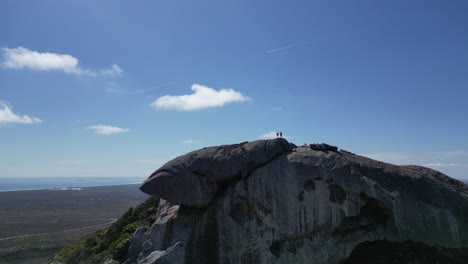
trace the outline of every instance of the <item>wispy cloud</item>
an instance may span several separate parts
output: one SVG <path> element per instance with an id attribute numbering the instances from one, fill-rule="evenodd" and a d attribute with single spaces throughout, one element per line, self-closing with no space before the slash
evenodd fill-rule
<path id="1" fill-rule="evenodd" d="M 267 53 L 272 53 L 284 50 L 293 48 L 305 45 L 311 43 L 308 41 L 304 42 L 302 42 L 278 48 L 266 51 L 265 52 L 265 53 L 269 54 Z"/>
<path id="2" fill-rule="evenodd" d="M 97 72 L 97 75 L 100 75 L 108 77 L 117 77 L 122 76 L 124 72 L 117 64 L 113 64 L 108 68 L 102 69 Z"/>
<path id="3" fill-rule="evenodd" d="M 130 131 L 129 129 L 122 128 L 113 126 L 103 125 L 95 125 L 87 127 L 87 129 L 92 130 L 94 133 L 104 135 L 109 135 L 123 133 Z"/>
<path id="4" fill-rule="evenodd" d="M 179 142 L 182 144 L 196 144 L 201 143 L 197 140 L 189 139 L 187 140 L 183 140 Z"/>
<path id="5" fill-rule="evenodd" d="M 186 111 L 192 111 L 215 107 L 220 107 L 230 103 L 241 103 L 250 100 L 250 98 L 237 91 L 230 89 L 226 89 L 216 90 L 212 88 L 198 84 L 193 84 L 191 88 L 194 93 L 187 95 L 182 95 L 178 96 L 168 95 L 163 96 L 157 99 L 151 104 L 154 108 L 159 109 Z"/>
<path id="6" fill-rule="evenodd" d="M 371 153 L 366 153 L 362 155 L 370 158 L 387 162 L 400 165 L 417 164 L 452 164 L 460 163 L 457 161 L 468 159 L 468 152 L 464 151 L 448 151 L 446 152 L 393 152 Z"/>
<path id="7" fill-rule="evenodd" d="M 151 165 L 162 165 L 168 161 L 167 159 L 144 159 L 140 160 L 135 161 L 140 164 Z"/>
<path id="8" fill-rule="evenodd" d="M 284 111 L 284 108 L 280 106 L 273 106 L 271 109 L 274 111 Z"/>
<path id="9" fill-rule="evenodd" d="M 15 123 L 22 124 L 33 124 L 40 123 L 43 121 L 42 120 L 36 117 L 31 117 L 27 115 L 20 116 L 14 113 L 6 102 L 2 101 L 0 101 L 0 125 L 5 124 L 11 124 Z"/>
<path id="10" fill-rule="evenodd" d="M 468 164 L 449 163 L 429 163 L 427 164 L 422 164 L 422 166 L 429 167 L 468 167 Z"/>
<path id="11" fill-rule="evenodd" d="M 114 94 L 121 94 L 123 91 L 120 87 L 119 83 L 115 82 L 107 82 L 107 87 L 106 91 L 109 93 Z"/>
<path id="12" fill-rule="evenodd" d="M 272 139 L 277 138 L 277 134 L 276 133 L 278 132 L 274 131 L 270 131 L 270 132 L 263 134 L 257 137 L 260 139 L 264 140 L 268 139 Z M 283 134 L 283 138 L 288 138 L 290 137 Z"/>
<path id="13" fill-rule="evenodd" d="M 3 54 L 3 59 L 2 66 L 6 68 L 15 69 L 26 69 L 40 71 L 62 71 L 68 74 L 95 76 L 115 77 L 123 75 L 123 71 L 116 63 L 107 68 L 96 70 L 84 69 L 80 67 L 78 59 L 72 55 L 47 52 L 41 52 L 35 51 L 22 47 L 16 48 L 2 48 Z"/>
<path id="14" fill-rule="evenodd" d="M 374 153 L 360 154 L 362 155 L 374 159 L 398 165 L 419 165 L 438 170 L 452 177 L 463 179 L 468 178 L 468 151 L 445 151 L 443 152 L 394 152 Z"/>
<path id="15" fill-rule="evenodd" d="M 122 92 L 120 88 L 116 87 L 107 87 L 106 91 L 109 93 L 114 94 L 120 94 Z"/>

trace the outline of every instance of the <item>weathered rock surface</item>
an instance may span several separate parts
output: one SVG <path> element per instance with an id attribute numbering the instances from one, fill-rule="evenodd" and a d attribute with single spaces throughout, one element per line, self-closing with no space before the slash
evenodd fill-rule
<path id="1" fill-rule="evenodd" d="M 140 189 L 147 194 L 154 195 L 170 201 L 176 203 L 193 207 L 203 207 L 208 205 L 213 199 L 216 193 L 223 184 L 237 178 L 245 178 L 256 168 L 265 164 L 282 154 L 292 150 L 292 145 L 285 140 L 280 138 L 274 140 L 247 142 L 239 144 L 210 147 L 188 153 L 169 162 L 156 171 L 141 185 Z"/>
<path id="2" fill-rule="evenodd" d="M 376 161 L 325 145 L 297 147 L 282 139 L 275 139 L 201 149 L 174 159 L 156 171 L 140 186 L 143 191 L 163 198 L 157 211 L 157 220 L 146 234 L 137 230 L 131 248 L 142 248 L 138 255 L 133 251 L 134 261 L 127 263 L 220 263 L 227 264 L 244 263 L 338 263 L 348 257 L 356 246 L 365 241 L 381 240 L 399 242 L 410 240 L 430 246 L 441 246 L 449 248 L 468 246 L 468 186 L 431 169 L 417 166 L 397 166 Z"/>

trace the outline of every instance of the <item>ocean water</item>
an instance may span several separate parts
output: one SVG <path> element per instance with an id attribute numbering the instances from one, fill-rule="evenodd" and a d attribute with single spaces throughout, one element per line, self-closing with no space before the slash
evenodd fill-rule
<path id="1" fill-rule="evenodd" d="M 49 178 L 0 178 L 0 191 L 34 190 L 41 189 L 61 188 L 74 187 L 108 186 L 112 185 L 116 185 L 137 184 L 142 182 L 147 178 L 135 177 L 122 178 L 112 177 L 106 177 L 90 178 L 86 177 L 68 178 L 63 178 L 51 177 Z"/>
<path id="2" fill-rule="evenodd" d="M 0 192 L 6 191 L 29 190 L 47 189 L 56 188 L 79 187 L 104 186 L 116 185 L 137 184 L 142 182 L 147 178 L 135 177 L 122 178 L 112 177 L 104 177 L 90 178 L 86 177 L 78 178 L 63 178 L 51 177 L 49 178 L 0 178 Z M 460 180 L 468 184 L 468 179 L 464 179 Z"/>

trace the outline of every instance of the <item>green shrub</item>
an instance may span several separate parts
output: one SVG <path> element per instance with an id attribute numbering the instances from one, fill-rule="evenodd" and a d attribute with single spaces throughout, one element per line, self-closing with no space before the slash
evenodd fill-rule
<path id="1" fill-rule="evenodd" d="M 123 237 L 117 241 L 115 248 L 113 251 L 112 259 L 122 262 L 124 262 L 127 255 L 128 250 L 130 245 L 131 240 L 131 236 L 127 234 L 127 236 Z"/>
<path id="2" fill-rule="evenodd" d="M 133 234 L 138 227 L 143 226 L 150 226 L 156 219 L 155 209 L 159 203 L 159 199 L 151 195 L 146 201 L 135 208 L 131 207 L 115 222 L 105 230 L 101 230 L 89 235 L 78 241 L 68 246 L 64 247 L 58 255 L 53 258 L 52 262 L 57 261 L 69 264 L 87 264 L 102 263 L 107 259 L 111 257 L 115 260 L 120 262 L 124 262 L 130 245 Z M 152 208 L 154 210 L 148 211 Z"/>

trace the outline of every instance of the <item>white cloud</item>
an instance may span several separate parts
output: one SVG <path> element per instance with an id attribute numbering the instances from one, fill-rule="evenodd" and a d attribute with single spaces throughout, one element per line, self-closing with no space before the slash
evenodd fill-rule
<path id="1" fill-rule="evenodd" d="M 13 112 L 6 102 L 0 101 L 0 125 L 5 124 L 13 123 L 26 124 L 31 124 L 40 123 L 43 121 L 42 120 L 36 117 L 31 117 L 26 115 L 22 116 L 19 116 Z"/>
<path id="2" fill-rule="evenodd" d="M 122 93 L 122 89 L 121 89 L 119 84 L 115 82 L 108 82 L 107 85 L 107 89 L 106 89 L 108 93 L 117 94 L 118 94 Z"/>
<path id="3" fill-rule="evenodd" d="M 190 139 L 186 140 L 180 141 L 181 144 L 198 144 L 199 142 L 200 141 Z"/>
<path id="4" fill-rule="evenodd" d="M 422 166 L 429 167 L 467 167 L 468 165 L 464 164 L 452 163 L 430 163 L 426 164 L 422 164 Z"/>
<path id="5" fill-rule="evenodd" d="M 86 128 L 92 130 L 94 133 L 104 135 L 109 135 L 123 133 L 130 131 L 129 129 L 126 129 L 118 127 L 105 125 L 93 125 Z"/>
<path id="6" fill-rule="evenodd" d="M 46 52 L 33 51 L 23 47 L 19 47 L 17 48 L 2 48 L 4 60 L 2 63 L 3 67 L 14 69 L 27 69 L 41 71 L 51 71 L 55 70 L 62 71 L 68 74 L 113 77 L 120 76 L 123 74 L 123 70 L 118 65 L 114 64 L 108 68 L 95 71 L 81 68 L 79 64 L 79 60 L 71 55 Z"/>
<path id="7" fill-rule="evenodd" d="M 119 88 L 115 87 L 107 87 L 106 91 L 109 93 L 116 94 L 118 94 L 122 92 Z"/>
<path id="8" fill-rule="evenodd" d="M 51 70 L 62 70 L 68 73 L 76 73 L 82 70 L 78 66 L 78 59 L 70 55 L 65 54 L 47 53 L 41 53 L 34 51 L 28 49 L 23 47 L 19 47 L 14 49 L 3 48 L 5 60 L 3 65 L 8 68 L 20 69 L 27 68 L 35 70 L 40 70 L 44 71 Z"/>
<path id="9" fill-rule="evenodd" d="M 111 77 L 118 77 L 123 75 L 123 71 L 117 64 L 113 64 L 112 66 L 106 69 L 103 69 L 99 71 L 100 74 L 104 76 Z"/>
<path id="10" fill-rule="evenodd" d="M 264 140 L 268 139 L 272 139 L 277 138 L 276 132 L 277 133 L 279 133 L 275 131 L 271 131 L 269 132 L 259 136 L 258 138 Z M 285 136 L 283 133 L 283 138 L 289 138 L 289 136 Z"/>
<path id="11" fill-rule="evenodd" d="M 243 102 L 250 100 L 248 97 L 239 92 L 232 89 L 222 89 L 218 91 L 209 87 L 197 84 L 193 84 L 191 88 L 194 92 L 193 94 L 176 96 L 168 95 L 163 96 L 155 100 L 151 105 L 157 109 L 167 109 L 183 111 L 192 111 L 215 107 L 221 107 L 228 103 Z"/>

